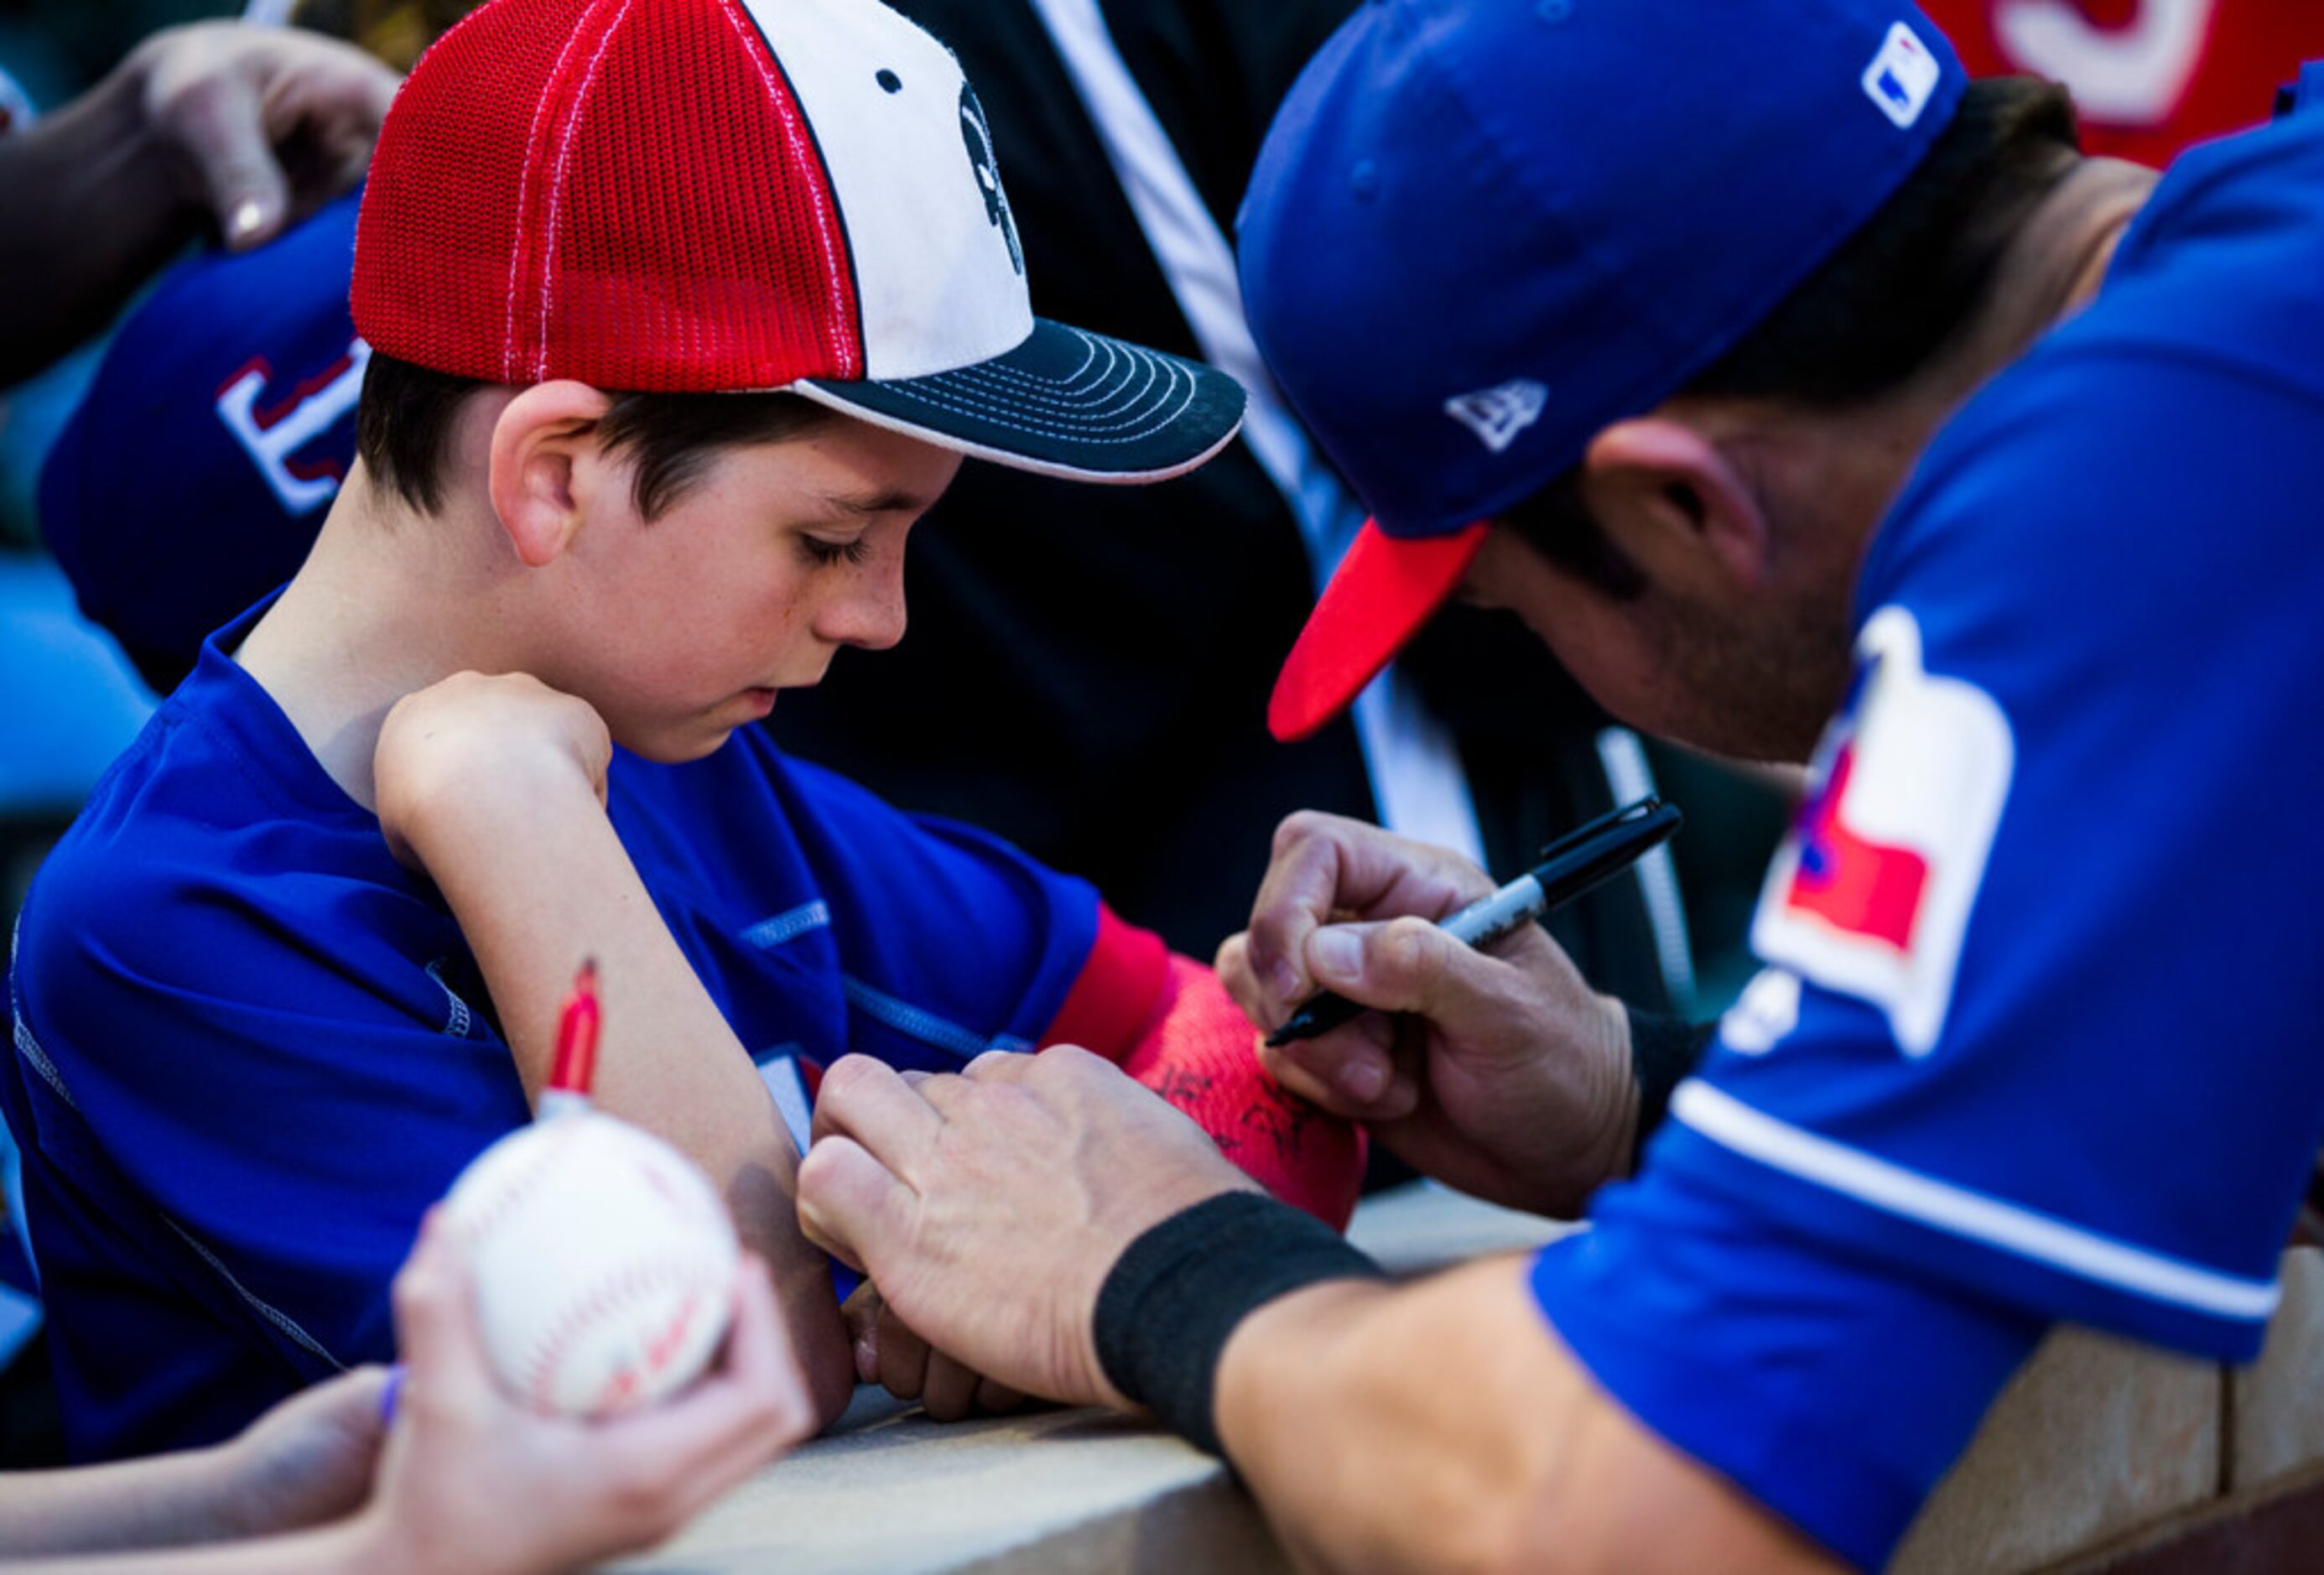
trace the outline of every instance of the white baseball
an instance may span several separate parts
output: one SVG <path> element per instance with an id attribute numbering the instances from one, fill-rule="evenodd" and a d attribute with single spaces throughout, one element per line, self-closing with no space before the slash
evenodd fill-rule
<path id="1" fill-rule="evenodd" d="M 740 1248 L 729 1215 L 703 1171 L 661 1139 L 603 1113 L 584 1109 L 535 1123 L 496 1141 L 465 1169 L 446 1197 L 446 1220 L 469 1262 L 486 1349 L 503 1382 L 540 1411 L 603 1416 L 650 1404 L 687 1384 L 706 1366 L 727 1327 Z"/>

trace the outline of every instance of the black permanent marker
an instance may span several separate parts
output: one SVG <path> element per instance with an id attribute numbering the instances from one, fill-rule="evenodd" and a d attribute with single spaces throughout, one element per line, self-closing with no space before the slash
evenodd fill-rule
<path id="1" fill-rule="evenodd" d="M 1651 797 L 1589 823 L 1545 849 L 1541 861 L 1528 872 L 1441 921 L 1439 927 L 1471 948 L 1483 949 L 1619 874 L 1674 834 L 1683 819 L 1676 807 Z M 1323 992 L 1305 1002 L 1267 1041 L 1271 1047 L 1317 1036 L 1351 1020 L 1367 1009 L 1333 992 Z"/>

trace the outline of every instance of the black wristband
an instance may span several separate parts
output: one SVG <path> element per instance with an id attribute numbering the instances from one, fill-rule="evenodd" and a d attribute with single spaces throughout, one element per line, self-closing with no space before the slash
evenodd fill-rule
<path id="1" fill-rule="evenodd" d="M 1228 1340 L 1243 1319 L 1266 1303 L 1312 1284 L 1333 1279 L 1385 1276 L 1374 1260 L 1314 1218 L 1263 1194 L 1240 1190 L 1207 1200 L 1165 1220 L 1135 1239 L 1111 1270 L 1098 1296 L 1093 1325 L 1097 1353 L 1107 1378 L 1129 1399 L 1148 1408 L 1166 1425 L 1206 1451 L 1222 1454 L 1213 1412 L 1216 1369 Z"/>
<path id="2" fill-rule="evenodd" d="M 1717 1023 L 1691 1024 L 1683 1018 L 1640 1011 L 1625 1005 L 1630 1032 L 1633 1071 L 1639 1090 L 1637 1119 L 1633 1149 L 1634 1169 L 1647 1140 L 1665 1119 L 1672 1093 L 1701 1061 L 1716 1034 Z"/>

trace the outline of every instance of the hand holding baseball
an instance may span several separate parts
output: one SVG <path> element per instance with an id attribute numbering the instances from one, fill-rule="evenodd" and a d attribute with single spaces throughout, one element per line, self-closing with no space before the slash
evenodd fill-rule
<path id="1" fill-rule="evenodd" d="M 765 1264 L 746 1254 L 733 1281 L 731 1330 L 721 1362 L 694 1387 L 666 1404 L 606 1422 L 588 1423 L 543 1416 L 510 1396 L 493 1376 L 476 1319 L 473 1283 L 443 1221 L 432 1214 L 394 1290 L 398 1330 L 406 1368 L 374 1497 L 352 1529 L 376 1568 L 415 1570 L 457 1569 L 477 1575 L 515 1575 L 586 1563 L 660 1541 L 746 1476 L 813 1431 L 813 1408 L 773 1303 Z"/>
<path id="2" fill-rule="evenodd" d="M 706 1364 L 724 1331 L 739 1247 L 727 1211 L 702 1171 L 670 1146 L 641 1128 L 586 1108 L 548 1116 L 496 1141 L 462 1173 L 438 1211 L 475 1285 L 478 1325 L 488 1355 L 506 1390 L 540 1412 L 576 1416 L 604 1416 L 648 1406 L 682 1389 Z"/>

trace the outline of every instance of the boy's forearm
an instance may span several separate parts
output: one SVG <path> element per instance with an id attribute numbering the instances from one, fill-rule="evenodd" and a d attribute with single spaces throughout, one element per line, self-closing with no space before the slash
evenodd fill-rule
<path id="1" fill-rule="evenodd" d="M 513 782 L 477 786 L 459 812 L 438 816 L 416 843 L 461 926 L 488 985 L 529 1097 L 537 1098 L 549 1073 L 558 1020 L 576 965 L 586 957 L 598 961 L 604 1016 L 594 1094 L 600 1108 L 663 1136 L 703 1166 L 726 1198 L 744 1242 L 767 1258 L 804 1367 L 826 1421 L 843 1408 L 853 1387 L 853 1367 L 825 1258 L 798 1234 L 795 1204 L 797 1151 L 753 1064 L 678 948 L 598 803 L 587 791 Z"/>

